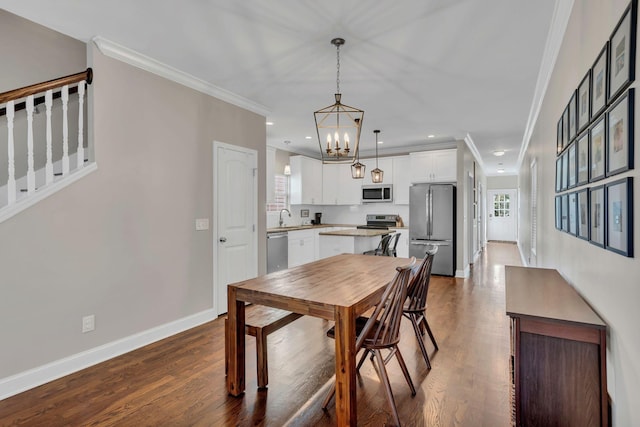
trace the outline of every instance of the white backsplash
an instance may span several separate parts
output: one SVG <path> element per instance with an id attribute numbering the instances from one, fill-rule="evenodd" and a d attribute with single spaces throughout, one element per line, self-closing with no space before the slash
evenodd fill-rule
<path id="1" fill-rule="evenodd" d="M 333 224 L 350 224 L 357 225 L 366 224 L 366 214 L 391 214 L 400 215 L 407 227 L 409 223 L 409 205 L 397 205 L 390 203 L 371 203 L 368 204 L 348 206 L 314 205 L 295 205 L 291 206 L 292 218 L 286 218 L 285 224 L 301 224 L 303 220 L 310 220 L 315 218 L 315 212 L 322 212 L 322 223 Z M 300 211 L 304 209 L 309 209 L 309 218 L 300 218 Z M 276 214 L 274 226 L 277 226 L 278 218 Z M 269 215 L 266 222 L 269 228 Z"/>

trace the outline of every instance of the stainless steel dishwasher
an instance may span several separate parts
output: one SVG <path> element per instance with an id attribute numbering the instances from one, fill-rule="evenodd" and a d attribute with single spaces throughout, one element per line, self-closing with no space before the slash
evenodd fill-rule
<path id="1" fill-rule="evenodd" d="M 288 233 L 286 232 L 267 233 L 267 273 L 270 273 L 288 268 Z"/>

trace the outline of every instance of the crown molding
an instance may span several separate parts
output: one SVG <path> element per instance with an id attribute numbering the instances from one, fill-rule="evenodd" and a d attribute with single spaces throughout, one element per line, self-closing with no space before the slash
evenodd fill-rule
<path id="1" fill-rule="evenodd" d="M 530 110 L 519 154 L 515 168 L 519 171 L 522 165 L 534 129 L 541 109 L 543 100 L 556 62 L 575 0 L 556 0 L 551 23 L 545 46 L 536 84 L 533 101 Z"/>
<path id="2" fill-rule="evenodd" d="M 152 73 L 190 88 L 263 116 L 268 116 L 271 112 L 267 107 L 256 102 L 250 100 L 225 89 L 218 87 L 198 78 L 156 60 L 143 54 L 99 36 L 95 36 L 92 41 L 103 55 L 119 60 L 128 64 Z"/>
<path id="3" fill-rule="evenodd" d="M 485 166 L 481 156 L 470 134 L 468 132 L 464 139 L 464 141 L 474 157 L 484 175 L 487 176 L 487 171 L 485 170 Z"/>

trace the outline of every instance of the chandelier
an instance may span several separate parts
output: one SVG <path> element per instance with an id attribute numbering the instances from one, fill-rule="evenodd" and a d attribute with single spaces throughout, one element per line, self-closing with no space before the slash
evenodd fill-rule
<path id="1" fill-rule="evenodd" d="M 337 71 L 335 100 L 334 104 L 314 112 L 317 134 L 322 160 L 324 164 L 339 163 L 357 163 L 360 134 L 364 111 L 341 103 L 340 82 L 340 47 L 345 44 L 345 40 L 341 38 L 335 38 L 330 42 L 337 48 Z M 358 169 L 364 176 L 364 169 Z"/>

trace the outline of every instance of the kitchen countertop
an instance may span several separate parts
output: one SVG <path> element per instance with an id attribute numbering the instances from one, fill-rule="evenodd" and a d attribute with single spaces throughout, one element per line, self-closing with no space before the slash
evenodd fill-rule
<path id="1" fill-rule="evenodd" d="M 319 235 L 332 236 L 339 236 L 362 237 L 372 237 L 385 235 L 390 234 L 390 230 L 370 229 L 360 229 L 355 228 L 351 229 L 343 230 L 324 232 L 320 232 Z"/>
<path id="2" fill-rule="evenodd" d="M 356 227 L 356 225 L 350 224 L 320 224 L 318 225 L 301 225 L 267 228 L 267 233 L 272 233 L 292 231 L 300 230 L 313 229 L 325 228 L 332 227 Z"/>

